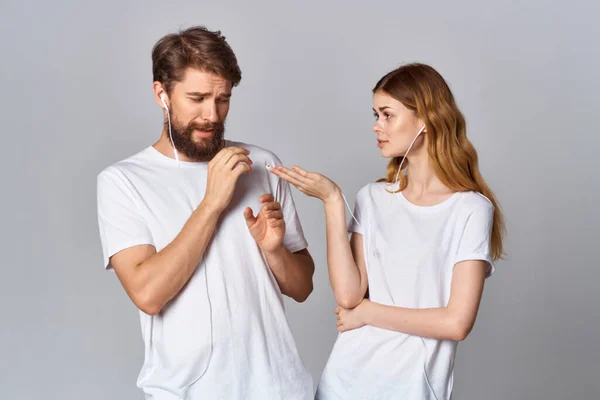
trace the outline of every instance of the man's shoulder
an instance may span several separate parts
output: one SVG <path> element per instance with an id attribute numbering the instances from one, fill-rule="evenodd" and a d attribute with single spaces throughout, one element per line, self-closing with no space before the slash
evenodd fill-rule
<path id="1" fill-rule="evenodd" d="M 281 164 L 279 157 L 271 150 L 264 147 L 253 144 L 237 141 L 229 141 L 228 139 L 227 144 L 229 146 L 236 146 L 244 148 L 250 151 L 250 159 L 254 162 L 259 161 L 263 161 L 270 163 Z"/>
<path id="2" fill-rule="evenodd" d="M 97 177 L 98 182 L 99 181 L 113 180 L 125 177 L 127 175 L 128 171 L 138 166 L 144 165 L 148 157 L 148 154 L 150 147 L 147 147 L 131 155 L 116 161 L 103 168 L 98 174 Z"/>

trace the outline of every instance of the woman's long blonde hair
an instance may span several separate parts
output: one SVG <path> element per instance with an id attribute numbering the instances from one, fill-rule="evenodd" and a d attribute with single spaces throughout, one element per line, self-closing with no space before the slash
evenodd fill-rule
<path id="1" fill-rule="evenodd" d="M 480 174 L 477 153 L 466 134 L 466 121 L 456 104 L 453 94 L 442 76 L 432 67 L 422 64 L 409 64 L 400 67 L 381 78 L 374 88 L 372 93 L 381 92 L 399 101 L 425 123 L 428 140 L 428 155 L 432 169 L 441 182 L 453 191 L 472 191 L 479 192 L 491 201 L 495 208 L 491 240 L 491 255 L 494 260 L 504 257 L 503 240 L 505 228 L 502 212 L 494 195 Z M 399 167 L 403 157 L 395 157 L 389 162 L 386 178 L 379 180 L 392 183 L 397 179 Z M 400 172 L 400 184 L 398 191 L 404 190 L 408 183 L 407 176 Z M 408 158 L 401 164 L 409 169 Z"/>

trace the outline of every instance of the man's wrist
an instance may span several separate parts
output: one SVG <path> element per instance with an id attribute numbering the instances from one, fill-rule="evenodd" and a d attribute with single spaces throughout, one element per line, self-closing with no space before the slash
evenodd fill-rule
<path id="1" fill-rule="evenodd" d="M 263 254 L 264 252 L 267 257 L 280 257 L 285 256 L 288 250 L 282 243 L 276 247 L 272 249 L 268 250 L 263 250 Z"/>
<path id="2" fill-rule="evenodd" d="M 199 205 L 197 209 L 202 209 L 210 214 L 215 214 L 218 216 L 220 216 L 224 210 L 224 209 L 215 202 L 210 200 L 206 198 L 204 198 Z"/>

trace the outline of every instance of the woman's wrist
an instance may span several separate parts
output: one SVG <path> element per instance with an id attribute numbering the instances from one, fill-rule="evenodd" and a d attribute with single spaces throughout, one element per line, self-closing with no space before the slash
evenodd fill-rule
<path id="1" fill-rule="evenodd" d="M 330 193 L 327 197 L 322 199 L 326 207 L 329 204 L 336 204 L 342 201 L 343 201 L 342 193 L 340 189 L 336 186 L 335 190 Z"/>

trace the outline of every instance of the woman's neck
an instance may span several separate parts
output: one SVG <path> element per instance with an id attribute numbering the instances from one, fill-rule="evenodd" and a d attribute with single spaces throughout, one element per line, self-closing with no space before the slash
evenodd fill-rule
<path id="1" fill-rule="evenodd" d="M 407 187 L 403 190 L 403 194 L 412 201 L 428 203 L 437 201 L 441 198 L 449 196 L 453 193 L 436 175 L 431 167 L 428 155 L 426 151 L 421 151 L 408 157 L 408 165 L 409 165 L 407 177 L 408 178 Z"/>

